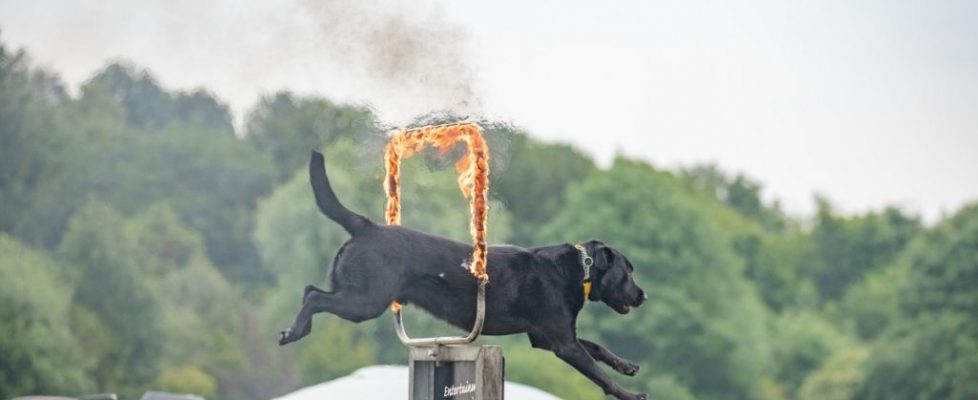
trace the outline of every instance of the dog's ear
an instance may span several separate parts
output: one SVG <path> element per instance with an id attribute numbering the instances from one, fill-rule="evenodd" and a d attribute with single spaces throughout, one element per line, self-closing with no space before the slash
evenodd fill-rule
<path id="1" fill-rule="evenodd" d="M 621 263 L 616 250 L 612 247 L 599 240 L 590 240 L 584 244 L 594 261 L 592 273 L 596 282 L 594 291 L 596 298 L 603 298 L 607 291 L 613 291 L 614 283 L 620 280 L 622 275 L 625 273 L 621 268 L 616 268 L 616 264 Z"/>
<path id="2" fill-rule="evenodd" d="M 594 260 L 594 267 L 602 271 L 607 271 L 613 266 L 616 257 L 614 249 L 599 240 L 593 239 L 585 242 L 585 247 L 588 251 L 588 252 Z"/>

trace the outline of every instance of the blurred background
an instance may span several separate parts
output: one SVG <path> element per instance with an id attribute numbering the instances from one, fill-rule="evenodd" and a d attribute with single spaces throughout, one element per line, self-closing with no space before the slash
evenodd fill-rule
<path id="1" fill-rule="evenodd" d="M 407 353 L 394 334 L 388 315 L 358 325 L 320 314 L 308 339 L 278 348 L 275 334 L 291 322 L 306 284 L 326 285 L 328 264 L 347 234 L 316 211 L 304 169 L 310 149 L 324 150 L 331 181 L 346 206 L 382 221 L 382 149 L 391 129 L 464 118 L 482 123 L 492 152 L 490 240 L 528 246 L 599 239 L 620 249 L 636 265 L 636 278 L 651 300 L 624 317 L 599 304 L 588 304 L 579 321 L 580 333 L 643 366 L 637 378 L 615 377 L 624 387 L 664 399 L 978 399 L 978 45 L 978 3 L 966 1 L 916 2 L 757 2 L 749 6 L 709 2 L 628 2 L 600 7 L 588 2 L 424 2 L 408 5 L 342 0 L 263 3 L 256 1 L 0 1 L 0 398 L 39 394 L 75 396 L 107 391 L 132 400 L 151 390 L 191 393 L 210 399 L 268 399 L 375 364 L 406 364 Z M 468 242 L 468 206 L 456 187 L 452 159 L 431 154 L 404 162 L 404 225 Z M 602 397 L 598 388 L 548 352 L 532 350 L 523 336 L 479 339 L 506 347 L 506 378 L 570 399 Z M 408 307 L 411 334 L 447 334 L 454 330 Z"/>

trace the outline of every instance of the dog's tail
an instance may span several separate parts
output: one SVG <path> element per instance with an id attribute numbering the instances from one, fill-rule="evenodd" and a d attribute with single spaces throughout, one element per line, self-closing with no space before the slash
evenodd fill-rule
<path id="1" fill-rule="evenodd" d="M 371 226 L 375 226 L 373 222 L 367 218 L 351 211 L 342 205 L 331 188 L 325 169 L 323 154 L 313 150 L 309 166 L 310 180 L 317 204 L 322 213 L 339 224 L 348 232 L 352 235 L 354 235 Z"/>

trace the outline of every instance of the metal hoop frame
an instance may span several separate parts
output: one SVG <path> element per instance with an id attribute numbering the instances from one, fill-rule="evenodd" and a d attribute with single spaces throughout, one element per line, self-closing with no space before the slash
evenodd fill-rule
<path id="1" fill-rule="evenodd" d="M 412 338 L 406 333 L 402 319 L 402 313 L 403 308 L 393 311 L 395 329 L 399 339 L 404 345 L 415 347 L 445 345 L 454 345 L 467 344 L 473 342 L 480 334 L 484 325 L 485 309 L 485 295 L 486 281 L 480 281 L 478 289 L 477 299 L 476 316 L 472 330 L 467 336 L 454 336 L 419 338 Z"/>

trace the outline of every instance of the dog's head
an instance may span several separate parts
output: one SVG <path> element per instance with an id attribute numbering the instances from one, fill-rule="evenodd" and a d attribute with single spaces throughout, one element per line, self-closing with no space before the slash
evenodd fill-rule
<path id="1" fill-rule="evenodd" d="M 647 295 L 636 283 L 633 278 L 634 269 L 630 261 L 618 250 L 599 241 L 593 240 L 588 242 L 585 246 L 594 261 L 592 272 L 593 287 L 591 296 L 592 300 L 600 300 L 620 314 L 626 314 L 634 307 L 638 307 L 647 299 Z"/>

